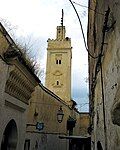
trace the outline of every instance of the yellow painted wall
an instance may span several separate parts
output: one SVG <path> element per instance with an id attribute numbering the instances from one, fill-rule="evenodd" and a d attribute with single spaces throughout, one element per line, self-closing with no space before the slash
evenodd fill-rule
<path id="1" fill-rule="evenodd" d="M 54 40 L 52 40 L 48 39 L 47 56 L 46 74 L 45 86 L 52 91 L 62 99 L 66 102 L 69 103 L 71 99 L 71 61 L 72 57 L 71 48 L 71 39 L 65 37 L 65 28 L 64 26 L 63 30 L 61 26 L 58 26 L 57 29 L 57 38 Z M 61 60 L 61 64 L 56 64 L 56 60 Z M 59 84 L 57 86 L 57 82 L 58 80 Z"/>

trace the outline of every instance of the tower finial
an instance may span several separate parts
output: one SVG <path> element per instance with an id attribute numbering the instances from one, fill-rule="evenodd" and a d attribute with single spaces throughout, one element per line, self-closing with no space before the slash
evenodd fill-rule
<path id="1" fill-rule="evenodd" d="M 62 28 L 63 26 L 63 21 L 64 13 L 62 8 L 62 13 L 61 24 Z"/>

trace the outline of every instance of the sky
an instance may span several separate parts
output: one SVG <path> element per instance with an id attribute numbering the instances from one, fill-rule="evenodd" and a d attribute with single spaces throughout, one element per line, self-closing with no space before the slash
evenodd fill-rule
<path id="1" fill-rule="evenodd" d="M 70 37 L 71 39 L 73 49 L 72 50 L 72 99 L 73 99 L 78 103 L 77 107 L 81 112 L 88 111 L 89 104 L 88 106 L 88 81 L 87 83 L 88 75 L 88 59 L 87 52 L 85 48 L 82 35 L 81 30 L 78 19 L 72 6 L 69 0 L 13 0 L 1 0 L 0 17 L 0 19 L 5 20 L 6 20 L 12 24 L 14 28 L 13 29 L 16 38 L 22 40 L 22 41 L 26 40 L 30 40 L 32 44 L 34 50 L 33 52 L 35 56 L 36 59 L 40 65 L 40 69 L 41 68 L 45 70 L 46 66 L 47 42 L 47 38 L 54 39 L 56 38 L 56 27 L 60 25 L 61 21 L 62 12 L 62 8 L 64 11 L 64 23 L 63 23 L 66 28 L 66 37 Z M 82 7 L 79 5 L 74 4 L 77 10 L 80 17 L 85 35 L 87 38 L 87 22 L 88 16 L 86 7 Z M 74 2 L 78 3 L 84 6 L 88 6 L 88 0 L 74 0 Z M 44 85 L 44 78 L 42 78 L 42 81 Z"/>

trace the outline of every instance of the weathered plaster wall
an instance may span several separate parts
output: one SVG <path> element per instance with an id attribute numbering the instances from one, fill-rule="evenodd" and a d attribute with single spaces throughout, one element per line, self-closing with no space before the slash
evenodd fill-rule
<path id="1" fill-rule="evenodd" d="M 26 132 L 26 114 L 27 104 L 29 100 L 29 98 L 36 84 L 36 82 L 33 76 L 22 63 L 18 61 L 17 56 L 11 57 L 7 58 L 9 59 L 5 59 L 4 55 L 6 51 L 8 52 L 11 50 L 15 51 L 12 47 L 16 45 L 0 22 L 0 150 L 1 148 L 2 139 L 4 142 L 5 137 L 3 135 L 6 128 L 8 124 L 12 119 L 15 124 L 16 124 L 17 129 L 15 129 L 15 127 L 12 123 L 11 125 L 7 130 L 7 131 L 11 129 L 10 137 L 8 141 L 4 144 L 8 146 L 10 150 L 14 148 L 14 149 L 19 150 L 24 149 L 25 136 Z M 13 137 L 14 133 L 14 129 L 17 130 L 17 137 L 15 140 Z M 15 143 L 17 143 L 17 147 L 15 148 Z M 8 139 L 9 135 L 7 132 L 7 137 Z M 11 49 L 8 49 L 8 47 L 11 48 Z M 24 96 L 24 100 L 22 99 Z M 9 147 L 12 146 L 12 148 Z M 26 86 L 27 83 L 27 88 Z"/>
<path id="2" fill-rule="evenodd" d="M 105 109 L 105 117 L 103 114 L 103 100 L 102 95 L 101 74 L 101 69 L 98 73 L 95 82 L 94 92 L 91 98 L 92 108 L 92 117 L 91 115 L 93 127 L 92 137 L 93 149 L 97 150 L 97 142 L 100 141 L 103 148 L 104 150 L 105 148 L 105 137 L 106 135 L 107 143 L 107 150 L 119 150 L 120 148 L 120 126 L 116 123 L 118 123 L 120 119 L 119 116 L 120 106 L 117 110 L 114 111 L 117 102 L 118 106 L 119 106 L 120 83 L 120 45 L 119 43 L 120 39 L 120 34 L 119 30 L 120 26 L 119 24 L 120 20 L 118 16 L 120 9 L 120 2 L 116 0 L 116 1 L 109 0 L 109 1 L 110 2 L 102 0 L 104 1 L 97 0 L 96 3 L 96 12 L 102 13 L 110 7 L 110 12 L 108 20 L 108 27 L 112 25 L 113 24 L 115 20 L 116 22 L 113 28 L 107 32 L 106 31 L 105 42 L 103 49 L 104 53 L 102 60 L 103 75 L 102 73 L 103 81 L 104 101 L 105 101 L 104 105 Z M 89 36 L 89 33 L 95 32 L 95 31 L 92 27 L 89 31 L 88 36 L 89 40 L 93 40 L 93 45 L 96 41 L 95 55 L 100 51 L 101 45 L 102 32 L 102 28 L 104 24 L 104 16 L 94 12 L 94 16 L 91 16 L 90 12 L 89 14 L 91 18 L 95 21 L 91 22 L 90 18 L 89 21 L 89 28 L 91 24 L 96 26 L 96 40 L 93 38 Z M 93 61 L 89 61 L 90 75 L 90 94 L 92 90 L 92 85 L 93 80 L 91 76 L 95 77 L 95 72 L 93 68 L 97 66 L 91 62 Z M 105 120 L 106 128 L 106 133 L 105 135 L 104 122 Z M 90 46 L 88 42 L 89 48 L 91 48 L 91 44 Z M 94 1 L 90 1 L 91 4 Z M 115 124 L 114 122 L 113 120 L 115 120 Z M 103 19 L 100 18 L 102 17 Z"/>
<path id="3" fill-rule="evenodd" d="M 62 139 L 59 138 L 59 135 L 55 134 L 51 134 L 37 133 L 28 133 L 26 139 L 28 136 L 28 139 L 31 139 L 30 148 L 32 150 L 33 148 L 34 150 L 36 146 L 38 149 L 45 150 L 57 150 L 55 149 L 59 150 L 63 149 L 64 150 L 68 150 L 68 145 L 69 147 L 68 142 L 68 140 Z"/>
<path id="4" fill-rule="evenodd" d="M 73 127 L 73 135 L 83 136 L 87 135 L 87 129 L 89 122 L 89 114 L 81 114 L 75 110 L 73 108 L 73 110 L 63 101 L 50 91 L 41 85 L 36 87 L 34 93 L 33 91 L 32 97 L 30 101 L 28 112 L 28 119 L 27 123 L 30 124 L 36 125 L 37 122 L 43 122 L 44 124 L 44 129 L 40 131 L 36 130 L 35 126 L 29 126 L 27 127 L 27 131 L 26 138 L 30 139 L 31 143 L 32 146 L 36 144 L 32 142 L 32 132 L 33 134 L 34 132 L 33 137 L 35 140 L 38 135 L 40 137 L 38 141 L 39 144 L 41 138 L 41 134 L 45 134 L 43 135 L 46 136 L 48 140 L 46 144 L 46 146 L 44 144 L 43 149 L 44 150 L 44 147 L 47 147 L 48 149 L 49 144 L 54 146 L 54 148 L 51 147 L 51 150 L 55 149 L 59 149 L 64 146 L 64 147 L 68 147 L 67 146 L 66 140 L 57 138 L 60 135 L 68 135 L 69 133 L 67 129 L 67 121 L 69 117 L 70 116 L 76 119 L 76 124 L 74 129 Z M 64 117 L 62 122 L 60 123 L 58 123 L 57 118 L 57 112 L 59 109 L 61 105 L 64 113 Z M 35 111 L 37 112 L 37 116 L 34 116 Z M 84 132 L 83 130 L 84 127 Z"/>
<path id="5" fill-rule="evenodd" d="M 5 101 L 16 101 L 17 103 L 18 99 L 12 97 L 4 92 L 5 90 L 5 86 L 8 75 L 8 71 L 9 69 L 8 65 L 6 65 L 1 59 L 0 61 L 0 67 L 2 71 L 0 74 L 0 80 L 1 78 L 0 83 L 0 117 L 1 115 L 0 120 L 0 143 L 1 143 L 3 136 L 4 131 L 6 127 L 10 120 L 14 119 L 14 121 L 15 121 L 17 125 L 18 137 L 17 150 L 19 150 L 23 149 L 25 137 L 25 130 L 26 126 L 25 123 L 26 125 L 25 113 L 18 110 L 16 105 L 16 108 L 12 108 L 11 106 L 7 106 L 5 103 Z M 26 108 L 25 104 L 20 103 L 19 106 L 24 108 L 25 110 Z"/>

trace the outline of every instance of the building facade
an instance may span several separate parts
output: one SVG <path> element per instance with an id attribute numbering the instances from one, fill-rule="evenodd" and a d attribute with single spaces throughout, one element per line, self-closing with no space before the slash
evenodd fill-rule
<path id="1" fill-rule="evenodd" d="M 120 21 L 119 17 L 120 11 L 120 2 L 117 0 L 114 1 L 112 0 L 107 1 L 103 0 L 89 0 L 89 6 L 88 31 L 88 48 L 92 58 L 89 54 L 89 92 L 90 104 L 91 124 L 89 130 L 91 134 L 92 140 L 92 149 L 95 150 L 99 149 L 100 150 L 120 150 L 120 99 L 119 101 L 120 87 L 120 45 L 119 41 L 120 39 Z"/>
<path id="2" fill-rule="evenodd" d="M 14 42 L 0 22 L 0 149 L 3 150 L 11 149 L 12 150 L 19 150 L 24 149 L 24 145 L 26 132 L 26 121 L 27 115 L 26 117 L 26 112 L 31 94 L 34 90 L 35 86 L 39 85 L 38 84 L 38 79 L 31 72 L 29 68 L 26 64 L 21 53 L 17 48 L 17 47 Z"/>
<path id="3" fill-rule="evenodd" d="M 62 26 L 57 26 L 57 28 L 56 39 L 54 40 L 48 39 L 47 57 L 46 75 L 45 86 L 52 91 L 62 99 L 66 102 L 69 103 L 70 103 L 71 99 L 71 61 L 72 57 L 71 46 L 71 39 L 65 36 L 66 31 L 65 30 L 65 26 L 61 25 Z"/>
<path id="4" fill-rule="evenodd" d="M 54 68 L 51 67 L 47 69 L 52 71 L 50 77 L 45 78 L 53 81 L 57 85 L 53 91 L 46 88 L 40 81 L 34 73 L 31 66 L 13 40 L 4 27 L 0 23 L 0 116 L 0 149 L 3 150 L 11 149 L 12 150 L 34 150 L 32 149 L 39 150 L 68 150 L 70 147 L 69 139 L 66 138 L 72 136 L 78 137 L 82 136 L 86 137 L 88 136 L 87 129 L 89 122 L 89 113 L 80 113 L 75 107 L 75 102 L 71 98 L 71 47 L 71 42 L 69 38 L 65 37 L 65 27 L 61 26 L 57 27 L 57 40 L 49 40 L 48 45 L 48 52 L 50 49 L 50 54 L 49 59 L 54 61 L 47 61 L 53 64 Z M 61 109 L 64 116 L 62 121 L 60 123 L 57 117 Z M 73 147 L 75 143 L 71 143 Z M 53 48 L 55 43 L 55 49 Z M 59 41 L 60 43 L 60 49 L 59 46 Z M 61 140 L 60 135 L 62 138 Z"/>
<path id="5" fill-rule="evenodd" d="M 28 111 L 27 128 L 26 133 L 27 131 L 26 137 L 26 141 L 30 140 L 30 148 L 31 150 L 35 148 L 37 143 L 38 150 L 39 149 L 45 150 L 44 149 L 48 150 L 52 149 L 50 150 L 59 149 L 57 150 L 64 149 L 68 149 L 69 147 L 68 143 L 69 144 L 67 140 L 63 140 L 59 139 L 60 134 L 65 136 L 69 134 L 69 130 L 67 128 L 67 121 L 70 115 L 72 117 L 72 111 L 73 111 L 65 102 L 52 92 L 46 88 L 41 84 L 40 85 L 36 87 L 34 93 L 33 91 L 32 97 L 30 101 L 30 105 Z M 58 122 L 57 117 L 58 110 L 60 109 L 61 106 L 64 114 L 63 121 L 60 123 Z M 42 123 L 44 124 L 44 128 L 41 130 L 36 129 L 36 126 L 37 122 Z M 75 129 L 76 130 L 78 130 L 76 132 L 79 133 L 78 129 L 79 131 L 78 125 L 77 127 L 73 129 L 73 134 L 75 134 Z M 79 121 L 79 120 L 76 119 L 74 115 L 74 118 L 76 122 L 77 125 Z M 76 114 L 79 115 L 79 114 L 80 113 Z"/>
<path id="6" fill-rule="evenodd" d="M 57 39 L 53 40 L 48 39 L 47 58 L 46 74 L 45 87 L 41 84 L 35 88 L 35 90 L 30 101 L 30 106 L 28 110 L 28 121 L 27 134 L 26 141 L 31 141 L 30 149 L 34 149 L 37 142 L 37 145 L 38 149 L 55 150 L 62 150 L 60 149 L 68 150 L 69 148 L 69 140 L 65 139 L 60 139 L 59 136 L 75 135 L 79 135 L 79 124 L 80 118 L 79 113 L 75 108 L 71 100 L 71 56 L 72 58 L 71 49 L 71 42 L 70 38 L 66 37 L 65 36 L 65 26 L 62 25 L 57 27 L 57 33 L 56 38 Z M 64 115 L 63 120 L 60 124 L 57 119 L 57 115 L 58 111 L 61 107 L 62 108 Z M 38 122 L 40 122 L 44 123 L 44 128 L 40 131 L 38 131 L 35 127 L 31 126 L 34 125 Z M 72 121 L 73 125 L 70 125 Z M 34 115 L 37 114 L 37 116 Z"/>
<path id="7" fill-rule="evenodd" d="M 72 143 L 70 144 L 68 136 L 69 137 L 76 136 L 77 138 L 81 138 L 78 136 L 88 136 L 87 129 L 89 125 L 89 114 L 87 113 L 81 113 L 75 108 L 75 104 L 77 104 L 72 100 L 71 99 L 71 61 L 72 57 L 71 48 L 71 39 L 67 37 L 65 37 L 65 25 L 64 27 L 62 23 L 61 26 L 57 26 L 57 30 L 56 39 L 54 40 L 48 39 L 47 55 L 46 74 L 45 87 L 41 84 L 35 88 L 35 90 L 32 94 L 28 111 L 28 120 L 27 124 L 28 124 L 27 128 L 26 141 L 29 141 L 29 146 L 31 150 L 36 148 L 38 149 L 45 150 L 62 150 L 60 149 L 67 150 L 69 149 L 77 143 Z M 64 114 L 63 121 L 60 123 L 57 119 L 57 115 L 58 111 L 61 107 L 62 109 Z M 44 128 L 41 130 L 39 132 L 35 125 L 38 123 L 37 122 L 41 123 L 40 122 L 44 124 Z"/>

